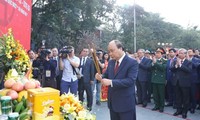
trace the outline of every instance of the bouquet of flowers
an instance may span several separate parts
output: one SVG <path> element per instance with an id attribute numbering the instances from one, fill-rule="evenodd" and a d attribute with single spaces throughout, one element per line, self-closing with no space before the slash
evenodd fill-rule
<path id="1" fill-rule="evenodd" d="M 0 62 L 1 60 L 0 66 L 4 71 L 7 74 L 9 70 L 12 70 L 8 73 L 10 74 L 14 71 L 16 77 L 19 73 L 19 75 L 24 75 L 27 71 L 30 66 L 29 58 L 26 52 L 23 47 L 19 42 L 20 41 L 15 40 L 15 39 L 12 33 L 12 29 L 8 29 L 8 33 L 3 35 L 4 36 L 0 37 Z M 7 76 L 8 78 L 8 75 Z"/>
<path id="2" fill-rule="evenodd" d="M 60 108 L 62 115 L 63 113 L 64 119 L 65 120 L 94 120 L 96 119 L 94 115 L 91 114 L 88 110 L 84 109 L 84 108 L 81 103 L 78 99 L 78 98 L 73 95 L 74 94 L 69 93 L 67 94 L 62 94 L 60 97 L 60 104 L 61 108 Z"/>

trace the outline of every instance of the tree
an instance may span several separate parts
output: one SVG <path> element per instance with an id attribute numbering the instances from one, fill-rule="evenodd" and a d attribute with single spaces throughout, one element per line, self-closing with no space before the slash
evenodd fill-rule
<path id="1" fill-rule="evenodd" d="M 199 38 L 199 33 L 197 30 L 197 26 L 193 27 L 192 26 L 192 30 L 186 30 L 184 29 L 179 25 L 167 22 L 164 21 L 164 18 L 161 18 L 159 14 L 155 13 L 147 12 L 140 6 L 136 5 L 135 7 L 136 11 L 136 24 L 137 46 L 138 50 L 139 48 L 152 49 L 157 49 L 155 48 L 159 46 L 157 44 L 158 42 L 163 43 L 173 43 L 174 47 L 186 47 L 184 48 L 193 47 L 197 47 L 196 44 L 199 44 L 198 40 Z M 121 7 L 118 9 L 120 17 L 120 28 L 119 33 L 121 34 L 122 38 L 121 38 L 127 48 L 133 50 L 133 44 L 134 34 L 133 36 L 134 28 L 134 17 L 133 12 L 134 6 L 127 6 L 125 7 Z M 192 41 L 189 45 L 186 41 L 188 40 Z"/>
<path id="2" fill-rule="evenodd" d="M 107 13 L 108 13 L 112 12 L 113 4 L 116 1 L 112 0 L 80 0 L 82 1 L 76 0 L 62 0 L 58 1 L 54 0 L 38 0 L 33 4 L 32 9 L 33 13 L 32 18 L 32 43 L 36 45 L 36 46 L 40 46 L 41 40 L 45 40 L 49 47 L 53 47 L 54 46 L 59 47 L 65 45 L 72 45 L 76 48 L 85 31 L 94 32 L 96 28 L 97 27 L 101 25 L 102 21 L 107 19 Z"/>

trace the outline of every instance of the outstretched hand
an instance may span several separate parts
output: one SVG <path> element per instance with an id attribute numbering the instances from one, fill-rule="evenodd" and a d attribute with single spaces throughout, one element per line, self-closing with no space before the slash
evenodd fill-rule
<path id="1" fill-rule="evenodd" d="M 102 78 L 101 74 L 97 73 L 96 73 L 95 77 L 97 81 L 98 80 L 101 81 L 102 79 Z"/>

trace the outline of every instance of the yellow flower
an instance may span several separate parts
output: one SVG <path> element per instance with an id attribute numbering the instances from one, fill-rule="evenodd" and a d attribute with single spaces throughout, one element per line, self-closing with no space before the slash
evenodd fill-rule
<path id="1" fill-rule="evenodd" d="M 5 44 L 0 44 L 1 52 L 3 55 L 4 56 L 0 58 L 0 61 L 3 61 L 4 66 L 6 69 L 10 69 L 12 68 L 16 69 L 19 74 L 20 74 L 27 71 L 28 68 L 30 64 L 29 62 L 29 58 L 25 50 L 18 40 L 15 40 L 15 39 L 12 33 L 12 29 L 8 29 L 8 33 L 2 36 L 4 37 L 0 38 L 0 42 Z"/>
<path id="2" fill-rule="evenodd" d="M 8 59 L 11 59 L 13 57 L 9 54 L 6 55 Z"/>
<path id="3" fill-rule="evenodd" d="M 13 42 L 11 45 L 12 49 L 13 48 L 16 46 Z"/>
<path id="4" fill-rule="evenodd" d="M 95 120 L 95 118 L 88 110 L 84 109 L 83 105 L 81 105 L 81 102 L 77 99 L 79 98 L 70 93 L 66 94 L 67 93 L 63 94 L 60 96 L 60 100 L 61 110 L 65 117 L 73 116 L 73 117 L 77 119 L 75 120 Z"/>

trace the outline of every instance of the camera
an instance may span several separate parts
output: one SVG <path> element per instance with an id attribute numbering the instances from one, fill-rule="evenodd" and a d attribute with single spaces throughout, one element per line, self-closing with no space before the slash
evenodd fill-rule
<path id="1" fill-rule="evenodd" d="M 39 58 L 43 60 L 47 58 L 45 57 L 51 53 L 51 50 L 49 49 L 44 49 L 42 50 L 41 51 L 39 57 Z"/>
<path id="2" fill-rule="evenodd" d="M 103 51 L 101 50 L 97 50 L 96 53 L 97 56 L 103 55 Z"/>
<path id="3" fill-rule="evenodd" d="M 66 58 L 68 54 L 72 53 L 72 48 L 67 46 L 64 46 L 62 49 L 61 48 L 59 52 L 61 53 L 61 57 Z"/>
<path id="4" fill-rule="evenodd" d="M 33 68 L 33 78 L 39 79 L 38 78 L 38 77 L 43 75 L 44 71 L 44 64 L 46 60 L 46 58 L 51 52 L 51 50 L 49 49 L 42 49 L 40 52 L 40 53 L 36 60 L 33 61 L 33 66 L 32 64 Z"/>

